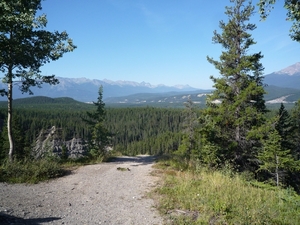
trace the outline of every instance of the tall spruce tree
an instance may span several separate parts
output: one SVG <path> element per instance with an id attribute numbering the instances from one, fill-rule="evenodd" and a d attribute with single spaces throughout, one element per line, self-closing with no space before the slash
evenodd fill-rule
<path id="1" fill-rule="evenodd" d="M 252 54 L 248 53 L 250 47 L 256 43 L 249 33 L 255 29 L 256 25 L 249 22 L 250 18 L 254 12 L 254 6 L 250 3 L 246 4 L 246 0 L 230 0 L 233 6 L 227 7 L 225 13 L 228 17 L 228 22 L 220 21 L 219 26 L 222 31 L 221 35 L 216 31 L 214 31 L 213 42 L 220 45 L 225 49 L 220 56 L 219 61 L 207 56 L 208 61 L 213 64 L 220 73 L 218 78 L 211 76 L 211 78 L 214 83 L 215 91 L 207 99 L 207 106 L 206 114 L 206 121 L 210 121 L 210 126 L 214 135 L 205 135 L 210 138 L 209 143 L 211 143 L 219 149 L 218 156 L 222 161 L 227 160 L 231 161 L 244 168 L 250 165 L 250 161 L 255 158 L 254 146 L 258 144 L 257 141 L 248 138 L 248 133 L 253 127 L 258 126 L 264 122 L 264 114 L 266 111 L 265 102 L 263 96 L 265 92 L 264 90 L 262 73 L 264 68 L 260 62 L 263 56 L 260 52 Z"/>

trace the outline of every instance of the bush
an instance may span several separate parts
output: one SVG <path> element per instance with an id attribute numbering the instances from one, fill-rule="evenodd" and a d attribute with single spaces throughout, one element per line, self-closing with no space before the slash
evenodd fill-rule
<path id="1" fill-rule="evenodd" d="M 19 183 L 36 183 L 47 180 L 53 178 L 59 177 L 64 175 L 66 171 L 62 169 L 58 162 L 53 161 L 44 159 L 40 160 L 35 160 L 23 159 L 25 160 L 18 161 L 16 160 L 12 162 L 7 162 L 3 163 L 0 169 L 0 182 Z"/>
<path id="2" fill-rule="evenodd" d="M 283 189 L 267 185 L 261 186 L 262 183 L 245 181 L 243 176 L 241 176 L 228 167 L 221 170 L 213 170 L 205 168 L 195 171 L 190 169 L 185 171 L 178 171 L 174 170 L 170 173 L 173 168 L 171 163 L 167 163 L 161 161 L 159 168 L 163 167 L 164 177 L 164 182 L 154 192 L 160 196 L 159 210 L 164 214 L 168 215 L 173 224 L 299 224 L 300 218 L 299 212 L 300 208 L 300 196 L 295 193 L 292 189 Z"/>

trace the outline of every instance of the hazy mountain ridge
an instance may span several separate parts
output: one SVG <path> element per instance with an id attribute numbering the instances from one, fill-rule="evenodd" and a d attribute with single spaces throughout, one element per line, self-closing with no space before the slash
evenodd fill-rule
<path id="1" fill-rule="evenodd" d="M 109 98 L 104 101 L 109 104 L 111 103 L 128 104 L 147 104 L 164 103 L 177 104 L 179 103 L 183 105 L 187 100 L 189 96 L 193 102 L 197 104 L 205 104 L 206 100 L 206 95 L 212 92 L 210 91 L 212 90 L 201 90 L 199 91 L 190 92 L 176 93 L 172 92 L 168 93 L 160 93 L 162 94 L 156 93 L 142 93 L 126 96 Z"/>
<path id="2" fill-rule="evenodd" d="M 209 90 L 205 91 L 198 91 L 178 93 L 174 92 L 164 93 L 142 93 L 126 96 L 109 98 L 104 101 L 108 107 L 113 107 L 146 106 L 171 107 L 184 107 L 184 103 L 185 103 L 189 97 L 193 102 L 201 107 L 205 105 L 207 97 L 213 90 Z M 80 102 L 68 97 L 60 98 L 53 98 L 42 96 L 35 96 L 27 98 L 17 99 L 12 102 L 16 108 L 41 108 L 41 105 L 44 109 L 54 107 L 64 109 L 78 109 L 87 110 L 93 108 L 93 104 L 89 104 L 82 102 Z M 267 93 L 265 96 L 266 104 L 288 103 L 292 103 L 296 101 L 300 98 L 300 90 L 293 89 L 287 88 L 282 88 L 274 86 L 269 86 L 265 88 Z M 0 101 L 0 107 L 7 107 L 7 103 L 4 101 Z"/>
<path id="3" fill-rule="evenodd" d="M 160 94 L 142 93 L 126 96 L 107 98 L 105 102 L 109 104 L 142 104 L 165 104 L 167 103 L 171 105 L 174 104 L 179 104 L 183 105 L 187 100 L 189 96 L 195 104 L 205 104 L 207 96 L 213 91 L 211 90 L 199 90 L 199 91 L 179 93 L 164 93 Z M 281 102 L 286 103 L 292 103 L 297 101 L 300 97 L 300 89 L 283 88 L 274 86 L 266 86 L 265 89 L 267 93 L 265 95 L 265 99 L 267 104 L 281 103 Z"/>
<path id="4" fill-rule="evenodd" d="M 96 101 L 98 95 L 98 91 L 101 84 L 103 87 L 103 99 L 114 97 L 123 96 L 140 93 L 157 93 L 178 92 L 193 91 L 198 89 L 188 86 L 190 85 L 178 85 L 174 86 L 158 85 L 151 85 L 150 83 L 142 82 L 140 83 L 132 81 L 111 81 L 106 79 L 102 80 L 82 78 L 67 78 L 57 77 L 60 82 L 58 85 L 52 86 L 44 84 L 41 89 L 36 87 L 32 88 L 35 96 L 47 96 L 52 98 L 65 97 L 69 97 L 73 98 L 78 101 L 87 102 Z M 30 96 L 27 94 L 22 94 L 15 85 L 13 95 L 14 99 L 21 98 L 25 98 Z M 0 89 L 6 88 L 5 84 L 0 83 Z M 6 99 L 0 97 L 0 101 Z"/>
<path id="5" fill-rule="evenodd" d="M 185 96 L 191 95 L 193 101 L 201 103 L 205 103 L 204 96 L 212 90 L 198 90 L 188 85 L 167 86 L 162 84 L 158 85 L 153 85 L 146 82 L 137 83 L 139 82 L 121 80 L 115 81 L 105 79 L 103 80 L 83 78 L 66 78 L 58 77 L 60 84 L 53 86 L 46 84 L 45 83 L 41 89 L 35 87 L 33 88 L 34 96 L 46 96 L 52 98 L 69 97 L 82 102 L 89 102 L 96 101 L 100 85 L 103 85 L 103 100 L 108 103 L 112 103 L 116 104 L 121 103 L 129 103 L 133 104 L 148 103 L 183 103 L 184 97 Z M 264 76 L 264 83 L 268 85 L 265 88 L 268 93 L 265 95 L 266 101 L 277 102 L 296 102 L 300 97 L 300 62 L 299 62 L 279 71 Z M 13 97 L 14 99 L 30 97 L 30 95 L 21 93 L 16 86 L 14 86 Z M 6 90 L 6 85 L 0 82 L 0 89 L 5 88 Z M 0 101 L 5 101 L 6 97 L 0 97 Z M 201 95 L 201 97 L 196 96 Z"/>

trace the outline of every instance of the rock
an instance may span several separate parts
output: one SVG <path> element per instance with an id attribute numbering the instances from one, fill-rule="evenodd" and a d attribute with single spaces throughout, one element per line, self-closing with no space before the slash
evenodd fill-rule
<path id="1" fill-rule="evenodd" d="M 62 129 L 57 128 L 54 126 L 51 128 L 46 130 L 42 130 L 37 138 L 34 146 L 32 151 L 32 155 L 37 159 L 42 158 L 48 156 L 54 156 L 72 158 L 79 158 L 85 156 L 87 152 L 87 144 L 83 139 L 79 138 L 73 138 L 70 140 L 62 140 Z M 63 151 L 65 146 L 66 152 Z"/>

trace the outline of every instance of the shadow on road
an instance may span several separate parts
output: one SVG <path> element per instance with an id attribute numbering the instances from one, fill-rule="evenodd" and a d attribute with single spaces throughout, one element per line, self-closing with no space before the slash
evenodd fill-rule
<path id="1" fill-rule="evenodd" d="M 57 217 L 39 218 L 25 219 L 18 217 L 13 216 L 5 214 L 1 212 L 0 213 L 0 224 L 3 225 L 9 225 L 13 224 L 20 225 L 39 225 L 43 223 L 50 222 L 57 220 L 59 220 L 62 218 Z"/>
<path id="2" fill-rule="evenodd" d="M 156 156 L 140 155 L 141 156 L 137 156 L 131 157 L 125 156 L 115 157 L 113 158 L 108 162 L 113 163 L 117 163 L 121 164 L 124 163 L 128 163 L 132 162 L 133 163 L 137 163 L 142 165 L 153 164 L 157 158 Z"/>

